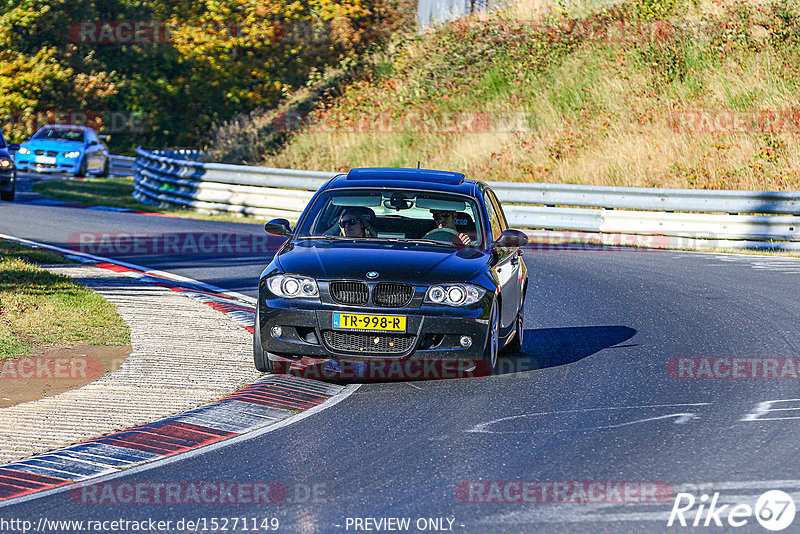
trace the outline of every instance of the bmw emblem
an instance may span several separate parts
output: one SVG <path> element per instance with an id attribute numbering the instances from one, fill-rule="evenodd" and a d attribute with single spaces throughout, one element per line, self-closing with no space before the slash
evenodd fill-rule
<path id="1" fill-rule="evenodd" d="M 366 275 L 369 279 L 374 279 L 378 277 L 379 275 L 379 273 L 374 271 L 369 271 L 371 272 L 367 272 Z"/>

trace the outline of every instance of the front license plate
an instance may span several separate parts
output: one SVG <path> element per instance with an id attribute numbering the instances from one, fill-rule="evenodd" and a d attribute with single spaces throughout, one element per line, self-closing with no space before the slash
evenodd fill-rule
<path id="1" fill-rule="evenodd" d="M 381 331 L 402 332 L 406 332 L 406 316 L 400 316 L 375 315 L 365 314 L 356 314 L 337 312 L 333 312 L 333 328 L 337 330 L 358 330 Z"/>
<path id="2" fill-rule="evenodd" d="M 48 164 L 54 164 L 56 163 L 56 159 L 55 157 L 43 156 L 36 156 L 35 158 L 35 162 L 39 163 Z"/>

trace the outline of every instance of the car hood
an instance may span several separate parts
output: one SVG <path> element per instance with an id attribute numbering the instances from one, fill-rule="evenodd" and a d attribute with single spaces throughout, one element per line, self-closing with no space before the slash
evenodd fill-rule
<path id="1" fill-rule="evenodd" d="M 49 150 L 62 152 L 76 150 L 83 150 L 84 146 L 82 142 L 74 141 L 42 140 L 32 140 L 21 144 L 23 146 L 31 150 Z"/>
<path id="2" fill-rule="evenodd" d="M 456 249 L 450 247 L 422 244 L 374 241 L 366 242 L 339 240 L 300 240 L 287 243 L 278 254 L 277 260 L 284 272 L 304 275 L 319 279 L 366 279 L 366 272 L 374 271 L 379 274 L 377 281 L 402 281 L 414 283 L 465 282 L 474 278 L 489 266 L 490 255 L 482 251 L 468 248 Z"/>

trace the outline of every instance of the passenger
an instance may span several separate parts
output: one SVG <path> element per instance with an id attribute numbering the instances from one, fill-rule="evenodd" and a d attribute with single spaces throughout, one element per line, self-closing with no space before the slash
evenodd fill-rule
<path id="1" fill-rule="evenodd" d="M 338 224 L 342 237 L 377 237 L 377 233 L 371 225 L 367 216 L 367 210 L 355 208 L 346 208 L 339 218 Z"/>
<path id="2" fill-rule="evenodd" d="M 458 231 L 455 225 L 455 218 L 456 212 L 454 211 L 430 210 L 434 221 L 436 225 L 435 229 L 428 233 L 425 237 L 438 231 L 445 230 L 451 230 L 453 234 L 457 237 L 459 241 L 465 245 L 469 245 L 471 243 L 471 239 L 463 232 Z"/>

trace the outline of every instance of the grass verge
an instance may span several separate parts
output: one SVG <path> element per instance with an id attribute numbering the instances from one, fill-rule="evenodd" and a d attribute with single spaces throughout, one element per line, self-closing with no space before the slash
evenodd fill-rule
<path id="1" fill-rule="evenodd" d="M 79 344 L 120 346 L 130 344 L 130 329 L 117 313 L 115 307 L 93 291 L 73 282 L 69 278 L 50 273 L 36 264 L 63 264 L 71 262 L 62 256 L 47 251 L 0 240 L 0 359 L 28 356 L 54 344 Z"/>
<path id="2" fill-rule="evenodd" d="M 226 222 L 256 222 L 261 219 L 254 217 L 246 218 L 234 215 L 216 215 L 200 213 L 195 211 L 165 208 L 143 204 L 132 197 L 133 190 L 133 179 L 129 177 L 118 178 L 90 178 L 82 180 L 58 179 L 45 180 L 34 183 L 33 191 L 53 199 L 84 204 L 94 206 L 104 206 L 129 209 L 196 219 Z"/>
<path id="3" fill-rule="evenodd" d="M 602 185 L 713 189 L 800 190 L 800 27 L 799 0 L 633 0 L 609 6 L 570 9 L 570 2 L 527 0 L 507 10 L 456 21 L 420 35 L 400 36 L 373 58 L 363 76 L 325 98 L 280 149 L 264 150 L 258 165 L 316 170 L 340 171 L 359 166 L 417 166 L 458 170 L 478 179 Z M 220 143 L 226 136 L 224 129 L 216 134 Z"/>

